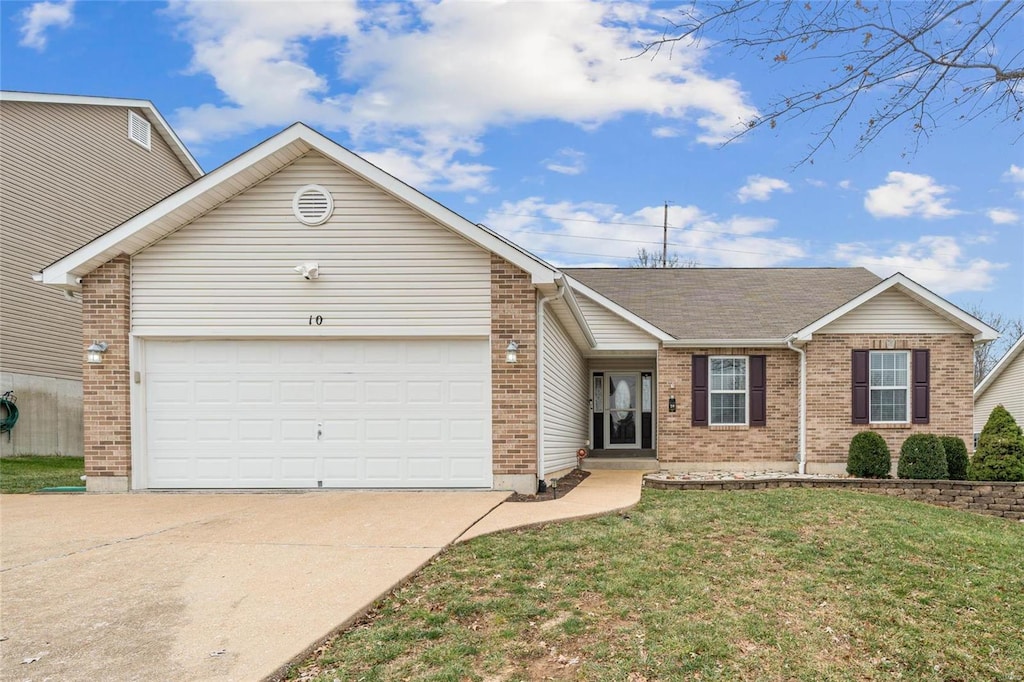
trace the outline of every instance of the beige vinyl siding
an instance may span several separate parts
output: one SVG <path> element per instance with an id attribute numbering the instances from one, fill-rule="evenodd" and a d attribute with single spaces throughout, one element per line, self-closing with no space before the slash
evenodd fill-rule
<path id="1" fill-rule="evenodd" d="M 489 254 L 319 154 L 312 152 L 133 257 L 132 330 L 138 335 L 409 336 L 487 336 L 490 330 L 490 261 Z M 320 184 L 332 193 L 335 205 L 333 216 L 321 226 L 306 226 L 291 212 L 294 192 L 308 184 Z M 317 262 L 320 279 L 307 282 L 292 269 L 303 262 Z M 322 316 L 322 325 L 309 324 L 310 316 Z"/>
<path id="2" fill-rule="evenodd" d="M 546 310 L 543 327 L 544 377 L 543 405 L 544 469 L 541 476 L 576 466 L 576 451 L 582 447 L 589 436 L 589 395 L 586 362 L 557 319 Z"/>
<path id="3" fill-rule="evenodd" d="M 821 329 L 820 333 L 962 333 L 964 330 L 952 322 L 900 292 L 889 290 L 882 293 Z"/>
<path id="4" fill-rule="evenodd" d="M 31 275 L 189 183 L 193 178 L 155 129 L 149 151 L 127 139 L 127 107 L 1 101 L 0 106 L 0 241 L 0 284 L 4 296 L 0 312 L 0 367 L 3 371 L 80 380 L 82 357 L 80 302 L 66 300 L 61 291 L 35 283 Z"/>
<path id="5" fill-rule="evenodd" d="M 588 365 L 589 371 L 636 371 L 640 372 L 645 371 L 655 372 L 656 366 L 656 358 L 612 357 L 604 357 L 602 358 L 590 358 Z"/>
<path id="6" fill-rule="evenodd" d="M 974 414 L 974 433 L 980 433 L 995 406 L 1001 404 L 1013 415 L 1018 424 L 1024 423 L 1024 351 L 1015 357 L 975 401 Z"/>
<path id="7" fill-rule="evenodd" d="M 584 295 L 576 293 L 576 298 L 580 308 L 597 342 L 597 350 L 607 346 L 618 347 L 634 346 L 641 348 L 656 348 L 658 344 L 656 339 L 621 317 L 601 306 Z"/>

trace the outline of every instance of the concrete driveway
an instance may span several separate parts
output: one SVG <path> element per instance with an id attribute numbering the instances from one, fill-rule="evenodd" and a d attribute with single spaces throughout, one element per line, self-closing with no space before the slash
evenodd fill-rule
<path id="1" fill-rule="evenodd" d="M 316 492 L 249 494 L 0 495 L 2 541 L 0 563 L 0 659 L 3 680 L 257 680 L 271 674 L 410 575 L 501 502 L 507 493 L 485 492 Z"/>

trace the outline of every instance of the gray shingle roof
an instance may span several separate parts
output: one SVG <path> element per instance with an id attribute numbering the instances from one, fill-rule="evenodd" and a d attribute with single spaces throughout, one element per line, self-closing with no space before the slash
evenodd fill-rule
<path id="1" fill-rule="evenodd" d="M 562 268 L 563 272 L 678 339 L 781 339 L 813 322 L 877 284 L 881 279 L 864 268 L 676 268 L 656 269 L 634 268 Z"/>

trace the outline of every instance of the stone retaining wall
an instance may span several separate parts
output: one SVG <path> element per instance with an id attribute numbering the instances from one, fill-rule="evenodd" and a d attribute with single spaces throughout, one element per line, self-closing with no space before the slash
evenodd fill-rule
<path id="1" fill-rule="evenodd" d="M 937 480 L 859 479 L 823 479 L 789 478 L 737 480 L 669 480 L 645 478 L 643 484 L 645 488 L 671 490 L 751 490 L 789 488 L 827 488 L 856 490 L 864 492 L 894 496 L 941 506 L 1012 519 L 1024 520 L 1024 482 L 976 482 Z"/>

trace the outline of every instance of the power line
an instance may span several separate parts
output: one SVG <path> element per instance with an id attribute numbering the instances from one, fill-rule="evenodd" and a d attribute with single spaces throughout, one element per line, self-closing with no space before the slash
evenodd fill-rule
<path id="1" fill-rule="evenodd" d="M 607 221 L 592 219 L 539 216 L 530 214 L 508 213 L 492 211 L 494 215 L 531 218 L 541 220 L 590 223 L 604 225 L 632 226 L 658 228 L 663 226 L 648 223 L 641 223 L 618 221 Z M 557 238 L 569 238 L 657 245 L 663 242 L 642 240 L 565 234 L 517 229 L 509 230 L 518 234 L 534 234 Z M 676 243 L 669 243 L 668 246 L 683 249 L 695 249 L 764 256 L 776 255 L 763 251 L 752 251 Z M 668 225 L 667 229 L 685 230 L 689 232 L 699 232 L 719 235 L 771 240 L 773 238 L 754 235 L 740 235 L 733 232 L 686 227 L 679 227 Z M 551 250 L 539 250 L 540 252 L 567 255 L 578 255 L 625 260 L 632 260 L 636 257 L 630 257 Z M 908 269 L 959 274 L 963 269 L 937 268 L 909 264 Z M 870 263 L 882 266 L 888 257 L 875 256 L 864 259 Z M 798 240 L 808 244 L 827 244 L 819 240 Z M 835 261 L 835 258 L 825 258 L 829 261 Z"/>

